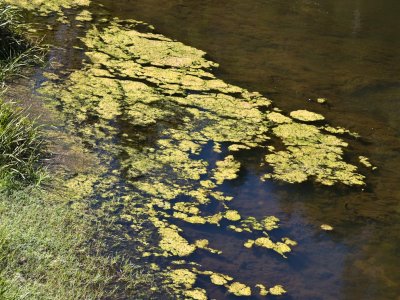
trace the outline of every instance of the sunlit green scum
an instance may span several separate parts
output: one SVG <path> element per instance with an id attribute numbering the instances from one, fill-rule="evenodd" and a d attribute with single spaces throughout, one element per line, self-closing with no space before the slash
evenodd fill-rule
<path id="1" fill-rule="evenodd" d="M 304 110 L 298 110 L 290 112 L 290 116 L 295 119 L 298 120 L 307 122 L 320 121 L 326 119 L 321 115 L 310 111 Z"/>
<path id="2" fill-rule="evenodd" d="M 46 15 L 55 12 L 61 15 L 62 9 L 66 9 L 71 8 L 82 6 L 87 6 L 90 4 L 90 0 L 4 0 L 6 3 L 17 6 L 21 7 L 21 8 L 34 11 L 42 15 Z"/>
<path id="3" fill-rule="evenodd" d="M 332 135 L 325 134 L 315 126 L 295 123 L 288 123 L 279 125 L 273 129 L 274 134 L 280 138 L 287 147 L 286 150 L 276 152 L 266 155 L 266 162 L 274 168 L 274 172 L 270 174 L 265 175 L 264 178 L 273 178 L 294 183 L 298 183 L 306 181 L 309 177 L 313 177 L 316 181 L 326 185 L 332 185 L 337 182 L 341 182 L 347 185 L 364 185 L 364 176 L 357 173 L 357 167 L 343 161 L 343 148 L 347 146 L 346 142 Z"/>
<path id="4" fill-rule="evenodd" d="M 326 134 L 315 126 L 301 124 L 281 113 L 271 111 L 271 102 L 261 95 L 226 83 L 216 78 L 210 71 L 218 65 L 205 59 L 204 52 L 149 31 L 142 32 L 135 29 L 135 21 L 123 26 L 116 20 L 102 31 L 92 28 L 82 40 L 88 49 L 86 54 L 89 59 L 84 68 L 73 72 L 61 88 L 49 82 L 42 87 L 41 92 L 60 101 L 64 111 L 87 139 L 102 141 L 95 145 L 123 158 L 121 163 L 133 187 L 131 202 L 143 204 L 139 208 L 130 202 L 126 202 L 122 215 L 125 220 L 138 209 L 146 215 L 158 232 L 159 238 L 156 248 L 146 251 L 145 256 L 152 255 L 173 258 L 183 257 L 190 263 L 192 254 L 198 249 L 210 251 L 213 256 L 221 252 L 208 246 L 208 240 L 195 240 L 186 234 L 183 226 L 177 227 L 177 220 L 200 226 L 206 224 L 225 230 L 221 225 L 222 221 L 228 222 L 228 228 L 240 234 L 244 232 L 253 236 L 243 247 L 264 247 L 285 256 L 296 243 L 287 238 L 274 242 L 267 233 L 278 227 L 278 219 L 274 217 L 257 220 L 251 217 L 243 218 L 239 212 L 230 208 L 232 197 L 221 192 L 220 185 L 237 178 L 240 164 L 230 152 L 258 147 L 265 150 L 267 166 L 265 172 L 272 166 L 273 171 L 264 177 L 291 182 L 301 182 L 311 177 L 324 184 L 363 184 L 363 177 L 356 172 L 356 167 L 342 160 L 343 149 L 347 144 L 335 136 Z M 239 296 L 251 295 L 251 289 L 244 284 L 235 282 L 226 286 L 229 292 Z M 201 157 L 201 152 L 211 143 L 219 158 L 214 162 Z M 202 290 L 184 285 L 188 297 L 203 297 Z M 272 145 L 275 140 L 281 140 L 285 146 L 284 150 L 276 151 Z M 207 208 L 210 203 L 220 203 L 218 211 L 209 214 Z M 121 135 L 118 123 L 130 129 Z M 116 138 L 121 139 L 121 145 L 114 145 L 111 141 Z M 217 284 L 222 282 L 220 277 L 215 276 L 211 279 Z"/>

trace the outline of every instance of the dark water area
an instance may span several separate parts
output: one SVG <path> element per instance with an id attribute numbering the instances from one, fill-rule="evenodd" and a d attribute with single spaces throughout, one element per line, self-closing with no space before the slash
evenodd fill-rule
<path id="1" fill-rule="evenodd" d="M 313 184 L 291 185 L 260 181 L 258 153 L 244 152 L 239 158 L 245 167 L 237 180 L 224 184 L 223 190 L 235 197 L 232 207 L 247 216 L 260 217 L 274 215 L 280 218 L 282 226 L 274 235 L 293 237 L 299 244 L 285 261 L 276 253 L 255 249 L 250 250 L 237 246 L 237 239 L 245 239 L 236 235 L 189 227 L 190 235 L 209 239 L 212 245 L 223 251 L 222 257 L 198 253 L 196 260 L 206 268 L 231 274 L 239 281 L 255 284 L 263 281 L 269 286 L 282 283 L 289 292 L 283 299 L 400 299 L 400 156 L 400 22 L 398 17 L 400 2 L 392 0 L 325 0 L 318 1 L 296 0 L 291 1 L 265 0 L 238 1 L 126 0 L 121 1 L 99 0 L 93 6 L 98 18 L 108 16 L 145 21 L 155 26 L 160 33 L 207 52 L 210 59 L 220 64 L 217 76 L 227 82 L 262 93 L 272 99 L 275 105 L 287 112 L 298 109 L 307 109 L 323 114 L 331 125 L 344 127 L 361 134 L 362 139 L 350 143 L 349 158 L 355 160 L 358 155 L 368 156 L 379 169 L 373 172 L 365 168 L 360 171 L 367 176 L 367 186 L 363 190 L 340 187 L 328 188 Z M 76 36 L 82 36 L 87 28 L 58 24 L 54 31 L 46 32 L 48 41 L 65 48 L 53 50 L 52 56 L 64 63 L 66 69 L 78 68 L 84 56 L 80 50 L 72 47 L 79 45 Z M 203 282 L 212 299 L 230 299 L 225 290 Z M 320 224 L 331 224 L 336 229 L 332 232 L 321 231 Z M 328 103 L 322 106 L 314 101 L 319 97 L 328 98 Z M 97 8 L 98 3 L 104 5 L 102 9 Z"/>

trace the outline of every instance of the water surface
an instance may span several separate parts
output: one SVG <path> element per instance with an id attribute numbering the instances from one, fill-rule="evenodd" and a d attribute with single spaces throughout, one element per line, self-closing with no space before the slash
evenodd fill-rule
<path id="1" fill-rule="evenodd" d="M 391 0 L 377 2 L 370 0 L 280 1 L 276 0 L 228 1 L 187 1 L 175 0 L 117 1 L 101 0 L 96 2 L 104 5 L 103 10 L 94 5 L 92 10 L 102 15 L 145 21 L 155 26 L 158 32 L 192 46 L 206 51 L 211 59 L 221 64 L 216 75 L 227 82 L 262 93 L 272 99 L 276 105 L 286 111 L 306 108 L 323 114 L 331 124 L 348 128 L 361 134 L 361 141 L 352 143 L 348 156 L 352 159 L 359 155 L 367 155 L 378 168 L 376 172 L 361 170 L 367 177 L 367 188 L 353 189 L 342 187 L 327 188 L 311 183 L 296 185 L 259 182 L 259 156 L 255 151 L 243 153 L 239 159 L 246 166 L 239 179 L 224 185 L 224 191 L 236 197 L 232 206 L 247 216 L 277 215 L 282 221 L 282 228 L 275 234 L 295 237 L 299 244 L 287 260 L 265 250 L 250 250 L 236 246 L 238 237 L 233 234 L 224 234 L 189 226 L 190 235 L 209 239 L 212 245 L 224 251 L 222 256 L 197 255 L 196 259 L 206 268 L 234 275 L 237 280 L 253 284 L 263 281 L 270 285 L 283 284 L 290 293 L 281 299 L 398 299 L 400 292 L 400 176 L 398 170 L 400 166 L 400 118 L 398 114 L 400 107 L 400 22 L 398 16 L 400 2 Z M 53 43 L 70 48 L 77 43 L 76 36 L 83 34 L 85 28 L 76 29 L 67 25 L 60 25 L 47 36 Z M 66 51 L 54 51 L 54 55 L 66 64 L 66 68 L 77 68 L 84 55 L 79 51 L 70 49 Z M 204 284 L 212 297 L 218 299 L 228 298 L 224 289 Z M 336 229 L 329 234 L 318 227 L 323 223 L 331 224 Z M 328 105 L 315 104 L 316 97 L 328 98 Z"/>

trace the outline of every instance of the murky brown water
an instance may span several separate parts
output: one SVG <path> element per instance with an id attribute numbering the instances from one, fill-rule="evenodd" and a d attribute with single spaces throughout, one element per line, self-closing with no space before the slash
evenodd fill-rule
<path id="1" fill-rule="evenodd" d="M 290 294 L 280 299 L 400 299 L 400 135 L 400 118 L 398 114 L 400 107 L 400 22 L 398 18 L 400 2 L 392 0 L 376 1 L 368 0 L 280 1 L 276 0 L 226 1 L 194 1 L 171 0 L 121 1 L 99 0 L 104 6 L 102 13 L 120 17 L 142 20 L 154 25 L 160 33 L 206 51 L 211 59 L 219 63 L 218 76 L 224 80 L 252 90 L 261 92 L 273 99 L 276 105 L 286 111 L 303 108 L 322 113 L 332 125 L 347 127 L 363 136 L 361 143 L 352 143 L 351 153 L 369 156 L 378 169 L 374 174 L 367 170 L 361 170 L 367 175 L 368 187 L 363 191 L 340 188 L 324 188 L 313 185 L 284 185 L 260 183 L 255 152 L 239 157 L 247 166 L 238 180 L 224 186 L 227 192 L 235 196 L 234 206 L 246 216 L 277 215 L 282 221 L 282 229 L 278 232 L 295 238 L 300 244 L 286 262 L 273 253 L 238 248 L 236 235 L 223 235 L 202 230 L 201 236 L 223 251 L 223 256 L 198 255 L 197 260 L 207 268 L 234 275 L 237 280 L 255 284 L 261 280 L 271 285 L 283 284 Z M 53 54 L 66 64 L 67 69 L 77 67 L 83 57 L 80 51 L 70 50 L 76 44 L 76 37 L 85 30 L 60 24 L 55 31 L 47 33 L 47 38 L 53 43 L 70 49 L 66 51 L 55 50 Z M 228 298 L 224 290 L 204 283 L 214 299 Z M 323 223 L 332 224 L 336 230 L 331 233 L 322 232 L 318 227 Z M 326 96 L 329 105 L 320 105 L 308 100 Z M 197 227 L 189 228 L 195 237 Z"/>

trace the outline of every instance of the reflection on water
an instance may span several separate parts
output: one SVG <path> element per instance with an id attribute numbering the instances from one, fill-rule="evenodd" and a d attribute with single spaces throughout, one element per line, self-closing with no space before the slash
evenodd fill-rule
<path id="1" fill-rule="evenodd" d="M 259 182 L 258 161 L 249 154 L 242 157 L 246 162 L 241 178 L 225 186 L 226 191 L 238 199 L 232 204 L 245 216 L 277 215 L 282 221 L 282 230 L 287 235 L 295 237 L 300 244 L 285 263 L 275 254 L 235 247 L 237 236 L 219 236 L 214 232 L 201 232 L 201 236 L 223 251 L 222 257 L 213 257 L 199 254 L 198 260 L 206 267 L 234 274 L 236 279 L 255 284 L 263 279 L 270 286 L 282 282 L 290 292 L 288 299 L 396 299 L 400 293 L 400 187 L 399 162 L 400 142 L 399 138 L 400 120 L 398 113 L 400 106 L 400 40 L 398 36 L 400 25 L 397 14 L 400 8 L 400 1 L 344 0 L 245 1 L 231 0 L 218 1 L 174 0 L 119 1 L 99 0 L 105 5 L 104 9 L 113 16 L 142 20 L 154 25 L 163 34 L 208 52 L 211 59 L 221 64 L 218 75 L 226 81 L 270 96 L 278 107 L 288 110 L 306 108 L 324 114 L 330 123 L 359 132 L 363 137 L 361 142 L 352 144 L 354 152 L 369 156 L 372 162 L 379 167 L 377 173 L 361 170 L 368 175 L 368 187 L 363 191 L 339 188 L 323 188 L 312 184 L 300 185 L 263 184 Z M 62 24 L 51 38 L 64 47 L 66 42 L 74 43 L 77 32 Z M 83 58 L 77 51 L 56 52 L 72 68 Z M 227 298 L 223 289 L 207 286 L 215 299 Z M 322 232 L 318 227 L 323 223 L 331 224 L 336 229 L 331 233 Z M 311 100 L 319 97 L 328 97 L 328 105 L 320 105 Z M 189 228 L 195 237 L 197 228 Z"/>

